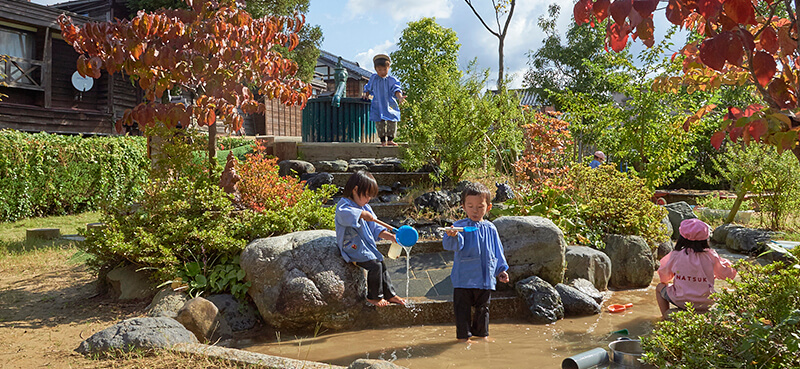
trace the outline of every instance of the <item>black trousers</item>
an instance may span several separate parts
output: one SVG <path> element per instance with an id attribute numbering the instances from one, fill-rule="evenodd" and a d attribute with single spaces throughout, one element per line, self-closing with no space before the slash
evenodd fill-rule
<path id="1" fill-rule="evenodd" d="M 487 289 L 459 288 L 454 288 L 453 300 L 454 304 L 454 311 L 456 322 L 456 331 L 458 339 L 467 339 L 472 336 L 479 337 L 488 337 L 489 310 L 491 291 Z M 474 315 L 471 308 L 475 308 Z"/>
<path id="2" fill-rule="evenodd" d="M 357 265 L 367 270 L 367 298 L 371 300 L 379 300 L 382 298 L 388 300 L 396 295 L 394 287 L 391 282 L 388 271 L 383 261 L 374 260 L 370 260 L 365 262 L 356 262 Z"/>

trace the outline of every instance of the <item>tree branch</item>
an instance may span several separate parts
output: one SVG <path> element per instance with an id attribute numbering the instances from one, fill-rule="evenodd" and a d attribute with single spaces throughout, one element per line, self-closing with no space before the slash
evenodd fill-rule
<path id="1" fill-rule="evenodd" d="M 485 22 L 477 11 L 473 6 L 471 0 L 465 0 L 465 1 L 470 8 L 480 21 L 487 30 L 494 35 L 499 38 L 502 37 L 498 33 L 491 29 Z"/>
<path id="2" fill-rule="evenodd" d="M 504 38 L 507 33 L 508 28 L 513 15 L 514 9 L 515 11 L 516 0 L 511 0 L 511 7 L 507 17 L 505 25 L 504 25 L 502 33 L 502 34 Z M 800 1 L 800 0 L 796 0 L 796 1 Z"/>

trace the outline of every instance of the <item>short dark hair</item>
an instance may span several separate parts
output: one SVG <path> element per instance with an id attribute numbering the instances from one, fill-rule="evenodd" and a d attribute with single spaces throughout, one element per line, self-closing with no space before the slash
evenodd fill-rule
<path id="1" fill-rule="evenodd" d="M 486 202 L 486 204 L 490 204 L 492 196 L 490 190 L 486 186 L 481 183 L 477 182 L 471 182 L 465 186 L 465 190 L 462 192 L 461 199 L 462 206 L 464 206 L 466 201 L 467 196 L 482 196 Z"/>
<path id="2" fill-rule="evenodd" d="M 346 183 L 343 194 L 348 198 L 353 199 L 354 195 L 353 191 L 357 186 L 357 195 L 364 196 L 375 197 L 379 191 L 378 185 L 372 174 L 364 170 L 360 170 L 352 174 Z"/>
<path id="3" fill-rule="evenodd" d="M 681 235 L 679 235 L 674 250 L 678 251 L 683 250 L 691 249 L 695 252 L 703 252 L 710 247 L 709 243 L 707 239 L 701 240 L 689 240 L 685 238 Z"/>
<path id="4" fill-rule="evenodd" d="M 391 63 L 388 59 L 384 58 L 378 58 L 374 60 L 374 67 L 378 67 L 379 66 L 384 67 L 388 67 L 392 64 Z"/>

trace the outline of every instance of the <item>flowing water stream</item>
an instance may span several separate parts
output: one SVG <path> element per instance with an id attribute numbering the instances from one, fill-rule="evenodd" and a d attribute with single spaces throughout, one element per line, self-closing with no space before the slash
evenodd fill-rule
<path id="1" fill-rule="evenodd" d="M 384 359 L 409 368 L 559 368 L 564 358 L 598 347 L 606 347 L 619 336 L 610 333 L 626 328 L 632 338 L 649 333 L 660 316 L 654 295 L 655 280 L 649 288 L 613 292 L 603 305 L 603 311 L 598 315 L 566 319 L 547 325 L 531 324 L 523 320 L 509 321 L 490 321 L 490 334 L 493 342 L 457 343 L 454 324 L 432 325 L 377 329 L 323 334 L 316 337 L 282 337 L 282 342 L 273 341 L 242 347 L 249 351 L 304 360 L 310 360 L 345 366 L 359 358 Z M 621 313 L 610 313 L 604 308 L 611 303 L 634 303 L 633 308 Z"/>

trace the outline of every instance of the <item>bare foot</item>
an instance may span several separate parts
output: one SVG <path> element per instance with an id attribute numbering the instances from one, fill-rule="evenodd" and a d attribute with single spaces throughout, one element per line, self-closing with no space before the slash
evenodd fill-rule
<path id="1" fill-rule="evenodd" d="M 476 341 L 491 342 L 495 342 L 495 340 L 487 336 L 485 337 L 473 337 Z"/>
<path id="2" fill-rule="evenodd" d="M 391 298 L 388 299 L 388 302 L 393 303 L 399 304 L 404 306 L 406 305 L 406 301 L 398 296 L 396 295 Z"/>
<path id="3" fill-rule="evenodd" d="M 387 146 L 386 142 L 382 142 L 381 141 L 380 146 L 383 147 Z"/>
<path id="4" fill-rule="evenodd" d="M 389 301 L 383 299 L 377 300 L 367 299 L 368 302 L 373 305 L 377 307 L 384 307 L 389 305 L 390 304 Z"/>
<path id="5" fill-rule="evenodd" d="M 398 144 L 393 141 L 388 141 L 387 144 L 387 146 L 398 146 Z"/>
<path id="6" fill-rule="evenodd" d="M 457 342 L 462 343 L 469 343 L 472 342 L 468 339 L 457 339 Z"/>

